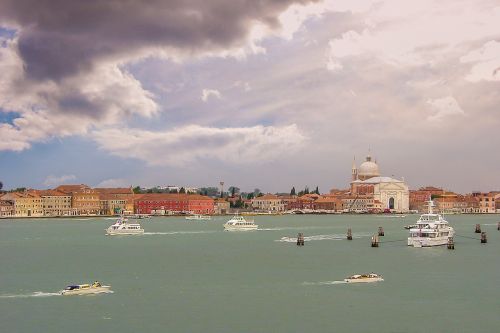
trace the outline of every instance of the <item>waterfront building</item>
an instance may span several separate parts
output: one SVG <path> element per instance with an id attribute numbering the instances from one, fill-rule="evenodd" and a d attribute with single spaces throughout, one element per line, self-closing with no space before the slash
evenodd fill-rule
<path id="1" fill-rule="evenodd" d="M 99 195 L 97 191 L 84 184 L 78 185 L 64 185 L 58 186 L 55 190 L 72 195 L 72 208 L 75 212 L 75 215 L 99 215 L 101 210 Z"/>
<path id="2" fill-rule="evenodd" d="M 72 206 L 72 198 L 71 194 L 66 193 L 55 190 L 42 190 L 37 192 L 42 199 L 43 209 L 43 216 L 66 216 L 75 215 L 76 213 Z"/>
<path id="3" fill-rule="evenodd" d="M 340 197 L 342 204 L 342 211 L 347 212 L 365 213 L 373 211 L 374 202 L 373 195 L 344 195 Z"/>
<path id="4" fill-rule="evenodd" d="M 380 176 L 380 171 L 377 163 L 373 161 L 369 154 L 364 161 L 357 170 L 355 163 L 353 163 L 352 172 L 352 176 L 350 196 L 354 197 L 354 199 L 350 198 L 346 199 L 345 203 L 353 208 L 357 205 L 361 205 L 355 198 L 362 198 L 368 201 L 367 197 L 371 197 L 371 207 L 367 209 L 373 209 L 373 204 L 377 202 L 382 204 L 383 210 L 390 210 L 396 212 L 409 212 L 409 189 L 404 180 L 400 180 L 390 177 L 386 177 Z"/>
<path id="5" fill-rule="evenodd" d="M 267 212 L 283 212 L 285 209 L 285 205 L 282 199 L 276 195 L 271 194 L 267 194 L 260 197 L 255 198 L 251 200 L 253 209 L 258 211 Z"/>
<path id="6" fill-rule="evenodd" d="M 94 190 L 99 193 L 100 207 L 100 215 L 112 215 L 121 214 L 125 212 L 134 212 L 134 201 L 135 195 L 131 186 L 124 188 L 95 188 Z"/>
<path id="7" fill-rule="evenodd" d="M 196 194 L 181 194 L 159 193 L 152 193 L 150 194 L 143 194 L 136 197 L 135 202 L 135 212 L 139 214 L 151 214 L 161 212 L 163 213 L 160 215 L 166 215 L 170 213 L 181 213 L 204 214 L 214 214 L 214 200 L 209 197 Z"/>
<path id="8" fill-rule="evenodd" d="M 15 216 L 15 211 L 14 202 L 10 200 L 0 200 L 0 218 L 4 218 L 13 217 Z"/>
<path id="9" fill-rule="evenodd" d="M 315 210 L 339 211 L 343 211 L 343 204 L 342 200 L 332 196 L 322 196 L 320 197 L 314 201 L 314 206 Z"/>
<path id="10" fill-rule="evenodd" d="M 228 213 L 230 208 L 230 202 L 229 202 L 222 198 L 216 198 L 218 199 L 214 200 L 214 213 L 219 215 L 223 215 Z"/>
<path id="11" fill-rule="evenodd" d="M 500 193 L 498 192 L 480 193 L 482 192 L 473 192 L 472 195 L 474 197 L 479 201 L 479 209 L 481 213 L 496 213 L 496 200 L 500 201 Z"/>
<path id="12" fill-rule="evenodd" d="M 42 199 L 35 191 L 29 190 L 30 191 L 18 192 L 10 192 L 5 194 L 0 197 L 0 200 L 8 200 L 14 202 L 14 215 L 17 217 L 39 217 L 43 216 L 43 206 Z"/>

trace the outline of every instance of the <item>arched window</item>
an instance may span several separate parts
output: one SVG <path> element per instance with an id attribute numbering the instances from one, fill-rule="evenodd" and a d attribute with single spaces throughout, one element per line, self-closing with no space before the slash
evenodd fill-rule
<path id="1" fill-rule="evenodd" d="M 389 200 L 389 209 L 394 209 L 394 205 L 395 201 L 393 197 L 392 196 Z"/>

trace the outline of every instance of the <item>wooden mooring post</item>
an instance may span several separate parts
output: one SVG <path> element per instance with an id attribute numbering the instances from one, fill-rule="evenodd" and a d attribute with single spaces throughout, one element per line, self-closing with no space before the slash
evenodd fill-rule
<path id="1" fill-rule="evenodd" d="M 486 232 L 482 232 L 481 235 L 481 242 L 482 244 L 486 244 L 487 242 L 487 237 Z"/>
<path id="2" fill-rule="evenodd" d="M 378 235 L 373 235 L 371 239 L 371 247 L 379 247 L 379 240 Z"/>
<path id="3" fill-rule="evenodd" d="M 304 238 L 304 237 L 303 233 L 298 233 L 297 240 L 297 246 L 304 246 L 305 243 Z"/>
<path id="4" fill-rule="evenodd" d="M 453 237 L 449 237 L 448 239 L 447 248 L 451 250 L 454 250 L 454 241 Z"/>
<path id="5" fill-rule="evenodd" d="M 497 225 L 497 230 L 499 230 L 500 232 L 500 222 L 498 222 Z"/>
<path id="6" fill-rule="evenodd" d="M 347 233 L 347 240 L 351 240 L 353 239 L 352 235 L 352 231 L 351 228 L 348 228 Z"/>
<path id="7" fill-rule="evenodd" d="M 475 233 L 481 233 L 481 228 L 480 224 L 476 224 L 475 227 Z"/>
<path id="8" fill-rule="evenodd" d="M 385 235 L 384 231 L 382 227 L 378 227 L 378 236 L 385 236 Z"/>

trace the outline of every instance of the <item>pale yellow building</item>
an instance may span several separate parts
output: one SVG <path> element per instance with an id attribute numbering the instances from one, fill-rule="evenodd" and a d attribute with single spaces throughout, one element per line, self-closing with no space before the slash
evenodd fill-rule
<path id="1" fill-rule="evenodd" d="M 43 206 L 42 199 L 36 192 L 32 191 L 25 191 L 23 192 L 12 192 L 4 194 L 0 199 L 3 200 L 11 200 L 14 204 L 14 217 L 39 217 L 43 216 Z"/>
<path id="2" fill-rule="evenodd" d="M 270 213 L 283 212 L 285 209 L 285 202 L 279 197 L 275 195 L 271 194 L 267 194 L 260 197 L 255 198 L 251 200 L 253 209 L 258 211 L 265 212 L 272 212 Z"/>
<path id="3" fill-rule="evenodd" d="M 75 211 L 72 207 L 72 196 L 69 194 L 54 190 L 43 190 L 41 191 L 37 191 L 38 195 L 40 195 L 42 199 L 43 209 L 43 216 L 68 216 L 75 215 Z"/>

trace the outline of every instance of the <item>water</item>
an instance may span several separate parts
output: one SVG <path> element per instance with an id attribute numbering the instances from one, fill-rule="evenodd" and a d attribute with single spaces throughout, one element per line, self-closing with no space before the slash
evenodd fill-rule
<path id="1" fill-rule="evenodd" d="M 228 218 L 216 218 L 207 222 L 189 221 L 179 218 L 156 218 L 141 221 L 147 233 L 142 236 L 104 236 L 104 229 L 113 222 L 104 218 L 0 220 L 0 332 L 135 332 L 472 332 L 497 332 L 500 325 L 500 292 L 498 286 L 500 279 L 500 232 L 495 228 L 500 216 L 448 216 L 458 235 L 454 252 L 445 248 L 417 249 L 405 246 L 407 232 L 402 226 L 415 222 L 417 215 L 399 219 L 374 216 L 315 216 L 298 215 L 277 217 L 257 216 L 255 220 L 263 230 L 248 232 L 222 232 L 222 225 Z M 68 284 L 91 282 L 95 280 L 110 285 L 114 293 L 90 296 L 60 296 L 57 292 Z M 371 284 L 345 284 L 341 281 L 349 274 L 373 272 L 383 275 L 385 281 Z M 370 248 L 370 237 L 379 226 L 383 226 L 386 235 L 379 248 Z M 488 236 L 488 244 L 480 244 L 478 235 L 473 232 L 475 223 L 481 223 Z M 298 232 L 304 232 L 305 246 L 297 247 L 294 243 Z M 354 241 L 344 240 L 347 227 L 352 227 Z"/>

